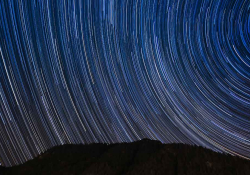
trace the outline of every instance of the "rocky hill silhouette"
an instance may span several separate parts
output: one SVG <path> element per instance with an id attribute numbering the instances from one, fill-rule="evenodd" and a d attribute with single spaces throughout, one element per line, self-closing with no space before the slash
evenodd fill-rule
<path id="1" fill-rule="evenodd" d="M 65 145 L 52 148 L 36 158 L 21 165 L 8 168 L 0 167 L 0 174 L 3 175 L 159 175 L 213 175 L 250 175 L 250 161 L 231 155 L 217 153 L 211 150 L 201 147 L 182 144 L 163 144 L 158 141 L 143 139 L 143 140 L 131 143 L 122 143 L 109 145 L 103 144 L 77 145 Z"/>

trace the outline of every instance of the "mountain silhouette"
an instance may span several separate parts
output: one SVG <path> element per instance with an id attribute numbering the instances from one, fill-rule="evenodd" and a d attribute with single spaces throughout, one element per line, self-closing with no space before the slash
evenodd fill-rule
<path id="1" fill-rule="evenodd" d="M 108 145 L 106 144 L 72 145 L 68 145 L 56 146 L 37 157 L 21 165 L 6 168 L 4 167 L 0 167 L 0 174 L 3 175 L 81 175 L 159 175 L 163 174 L 170 175 L 228 175 L 233 174 L 246 175 L 250 175 L 250 161 L 239 157 L 226 154 L 217 153 L 211 150 L 201 147 L 182 144 L 162 144 L 161 142 L 147 139 L 143 139 L 143 140 L 130 143 L 120 143 Z"/>

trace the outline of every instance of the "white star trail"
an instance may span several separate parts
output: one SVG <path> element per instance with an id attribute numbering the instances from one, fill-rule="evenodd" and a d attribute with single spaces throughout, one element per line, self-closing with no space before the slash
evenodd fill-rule
<path id="1" fill-rule="evenodd" d="M 164 143 L 183 143 L 199 145 L 218 151 L 240 156 L 249 159 L 250 155 L 250 10 L 250 1 L 246 0 L 66 0 L 58 1 L 44 0 L 2 0 L 0 4 L 0 163 L 5 166 L 11 166 L 23 163 L 54 146 L 70 143 L 74 144 L 130 142 L 146 138 L 158 140 Z"/>

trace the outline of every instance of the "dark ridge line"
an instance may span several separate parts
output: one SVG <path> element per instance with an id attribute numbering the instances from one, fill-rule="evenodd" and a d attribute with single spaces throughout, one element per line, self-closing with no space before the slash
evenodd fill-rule
<path id="1" fill-rule="evenodd" d="M 123 142 L 108 144 L 110 143 L 98 143 L 80 144 L 69 144 L 57 145 L 50 148 L 39 154 L 32 159 L 30 159 L 23 163 L 16 165 L 8 167 L 1 165 L 0 166 L 0 170 L 3 169 L 8 169 L 14 167 L 18 167 L 35 160 L 55 150 L 63 149 L 65 147 L 75 147 L 81 146 L 82 148 L 91 146 L 96 145 L 103 145 L 109 147 L 111 147 L 110 148 L 106 150 L 106 151 L 117 145 L 124 144 L 130 144 L 144 142 L 158 142 L 163 145 L 161 146 L 171 145 L 175 145 L 177 146 L 182 145 L 194 147 L 201 148 L 220 154 L 225 155 L 227 155 L 240 158 L 246 160 L 250 160 L 250 159 L 246 159 L 242 157 L 235 155 L 229 154 L 231 153 L 221 152 L 219 150 L 219 152 L 206 147 L 189 144 L 181 143 L 162 143 L 161 141 L 157 140 L 152 140 L 147 138 L 143 138 L 143 139 L 131 142 Z"/>
<path id="2" fill-rule="evenodd" d="M 21 174 L 28 171 L 35 172 L 41 169 L 41 171 L 57 172 L 68 172 L 72 170 L 72 168 L 77 169 L 74 171 L 81 171 L 81 174 L 94 174 L 101 170 L 100 166 L 104 166 L 104 169 L 123 175 L 131 174 L 131 172 L 138 171 L 141 166 L 147 169 L 147 165 L 160 166 L 159 169 L 167 167 L 170 168 L 173 175 L 177 175 L 183 171 L 181 167 L 186 166 L 186 170 L 195 164 L 200 164 L 204 167 L 212 167 L 218 171 L 222 171 L 218 167 L 219 165 L 223 165 L 223 167 L 228 167 L 228 163 L 233 167 L 231 171 L 236 173 L 235 168 L 243 167 L 243 171 L 248 172 L 248 168 L 244 167 L 248 165 L 250 173 L 250 161 L 238 156 L 234 156 L 227 153 L 216 152 L 210 149 L 201 146 L 178 143 L 164 144 L 157 140 L 143 139 L 135 142 L 126 142 L 111 144 L 104 143 L 78 144 L 66 144 L 53 147 L 47 150 L 33 159 L 22 164 L 10 167 L 6 167 L 0 166 L 0 175 L 12 175 L 17 172 Z M 160 161 L 160 165 L 154 165 L 156 161 Z"/>

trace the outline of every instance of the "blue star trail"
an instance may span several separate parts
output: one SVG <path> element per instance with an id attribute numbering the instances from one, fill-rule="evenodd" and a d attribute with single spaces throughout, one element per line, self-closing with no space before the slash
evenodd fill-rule
<path id="1" fill-rule="evenodd" d="M 156 139 L 166 143 L 183 143 L 199 145 L 221 152 L 225 152 L 245 158 L 250 158 L 250 0 L 244 0 L 56 0 L 1 0 L 0 5 L 0 162 L 7 167 L 22 163 L 56 145 L 75 143 L 73 144 L 130 142 L 144 138 Z"/>

